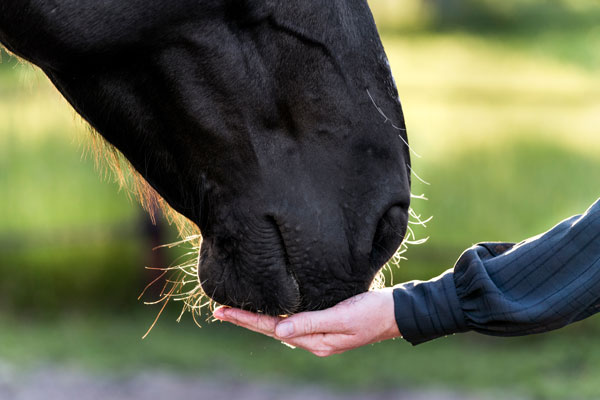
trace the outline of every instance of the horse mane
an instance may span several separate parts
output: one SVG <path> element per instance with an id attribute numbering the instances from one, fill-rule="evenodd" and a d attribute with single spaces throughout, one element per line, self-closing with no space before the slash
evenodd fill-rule
<path id="1" fill-rule="evenodd" d="M 156 224 L 157 219 L 161 214 L 169 224 L 175 225 L 181 238 L 201 238 L 200 229 L 187 218 L 173 209 L 144 178 L 132 165 L 118 149 L 108 142 L 94 129 L 87 123 L 90 134 L 87 147 L 83 152 L 87 155 L 91 155 L 97 168 L 103 177 L 111 179 L 118 183 L 120 190 L 124 190 L 130 198 L 135 198 L 149 215 L 152 223 Z"/>

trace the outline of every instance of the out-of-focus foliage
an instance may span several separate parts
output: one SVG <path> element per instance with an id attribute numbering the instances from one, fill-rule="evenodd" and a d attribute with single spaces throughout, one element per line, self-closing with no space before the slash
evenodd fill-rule
<path id="1" fill-rule="evenodd" d="M 394 34 L 403 35 L 428 32 L 463 32 L 475 37 L 484 38 L 488 41 L 502 43 L 514 49 L 519 49 L 533 55 L 540 55 L 573 62 L 590 69 L 600 68 L 600 55 L 597 50 L 600 37 L 600 6 L 596 0 L 509 0 L 505 1 L 483 0 L 410 0 L 403 1 L 387 0 L 370 0 L 371 5 L 380 30 L 385 34 Z M 443 12 L 448 5 L 453 5 L 450 11 Z"/>
<path id="2" fill-rule="evenodd" d="M 135 305 L 137 296 L 149 275 L 142 270 L 151 257 L 151 246 L 145 234 L 145 218 L 134 203 L 109 180 L 103 180 L 94 168 L 93 156 L 85 155 L 86 142 L 89 138 L 84 126 L 39 71 L 28 65 L 20 64 L 3 52 L 0 70 L 0 274 L 0 308 L 20 313 L 34 311 L 49 314 L 71 309 L 84 309 L 95 307 L 112 310 Z"/>
<path id="3" fill-rule="evenodd" d="M 572 59 L 563 59 L 544 53 L 530 52 L 497 39 L 456 32 L 383 36 L 404 107 L 411 145 L 423 158 L 413 157 L 414 171 L 432 185 L 424 185 L 414 178 L 413 193 L 425 193 L 429 201 L 414 200 L 414 208 L 425 217 L 434 216 L 427 229 L 418 231 L 418 237 L 430 236 L 430 243 L 409 249 L 409 260 L 396 275 L 396 280 L 427 278 L 451 265 L 463 249 L 474 243 L 487 240 L 518 241 L 541 232 L 566 217 L 584 211 L 600 194 L 589 178 L 600 172 L 600 136 L 597 131 L 600 124 L 600 66 L 592 67 L 584 61 L 579 63 Z M 592 57 L 599 57 L 600 47 L 589 46 L 584 49 Z"/>
<path id="4" fill-rule="evenodd" d="M 426 29 L 453 28 L 464 30 L 489 31 L 493 30 L 516 31 L 535 31 L 554 27 L 583 28 L 596 25 L 598 10 L 596 0 L 508 0 L 500 2 L 492 0 L 407 0 L 400 2 L 392 0 L 369 0 L 370 4 L 380 28 L 388 29 L 393 28 L 399 29 L 416 28 Z"/>

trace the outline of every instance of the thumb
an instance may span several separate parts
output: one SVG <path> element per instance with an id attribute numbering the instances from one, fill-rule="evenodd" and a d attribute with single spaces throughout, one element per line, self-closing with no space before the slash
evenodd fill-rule
<path id="1" fill-rule="evenodd" d="M 322 333 L 337 333 L 345 331 L 345 324 L 343 323 L 342 316 L 338 315 L 333 309 L 323 311 L 309 312 L 301 313 L 287 318 L 279 322 L 276 327 L 275 333 L 277 337 L 284 338 L 291 338 L 308 335 Z"/>

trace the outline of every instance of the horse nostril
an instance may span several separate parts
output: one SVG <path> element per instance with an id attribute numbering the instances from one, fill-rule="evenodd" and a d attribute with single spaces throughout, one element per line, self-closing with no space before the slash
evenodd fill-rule
<path id="1" fill-rule="evenodd" d="M 383 216 L 378 223 L 373 240 L 371 253 L 370 257 L 371 265 L 376 268 L 380 267 L 388 261 L 395 253 L 401 244 L 405 234 L 407 225 L 407 208 L 400 206 L 392 206 Z"/>

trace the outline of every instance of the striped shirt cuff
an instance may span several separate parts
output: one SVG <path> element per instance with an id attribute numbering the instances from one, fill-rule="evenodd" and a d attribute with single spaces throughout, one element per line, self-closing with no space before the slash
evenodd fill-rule
<path id="1" fill-rule="evenodd" d="M 394 287 L 395 318 L 403 338 L 412 344 L 416 345 L 439 337 L 469 331 L 456 291 L 452 269 L 434 279 L 426 282 L 418 281 L 412 281 Z"/>

